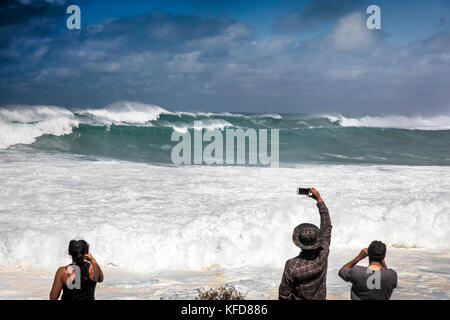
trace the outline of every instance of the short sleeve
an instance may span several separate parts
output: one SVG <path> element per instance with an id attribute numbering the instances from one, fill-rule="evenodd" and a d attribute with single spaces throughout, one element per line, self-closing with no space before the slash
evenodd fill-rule
<path id="1" fill-rule="evenodd" d="M 352 277 L 353 269 L 342 269 L 339 273 L 339 275 L 344 281 L 349 282 L 350 282 Z"/>
<path id="2" fill-rule="evenodd" d="M 393 288 L 396 288 L 397 286 L 397 274 L 394 270 L 390 269 L 391 273 L 392 284 Z"/>

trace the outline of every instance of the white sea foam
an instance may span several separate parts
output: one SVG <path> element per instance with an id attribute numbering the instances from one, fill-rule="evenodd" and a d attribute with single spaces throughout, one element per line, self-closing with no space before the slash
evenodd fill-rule
<path id="1" fill-rule="evenodd" d="M 23 105 L 19 106 L 10 106 L 0 108 L 0 149 L 4 149 L 16 144 L 31 144 L 39 137 L 46 134 L 58 136 L 71 133 L 73 128 L 78 126 L 78 121 L 70 111 L 64 108 L 53 106 L 30 106 Z"/>
<path id="2" fill-rule="evenodd" d="M 105 124 L 109 125 L 114 124 L 143 124 L 158 120 L 161 114 L 172 114 L 169 111 L 156 105 L 151 105 L 139 102 L 123 101 L 119 101 L 99 109 L 90 109 L 78 110 L 77 113 L 81 115 L 88 115 L 92 117 L 101 124 Z"/>
<path id="3" fill-rule="evenodd" d="M 341 115 L 333 116 L 335 115 L 325 115 L 324 117 L 328 118 L 330 122 L 337 123 L 344 127 L 367 127 L 390 128 L 408 129 L 429 130 L 450 130 L 450 116 L 445 115 L 441 115 L 429 117 L 415 116 L 410 117 L 397 115 L 379 116 L 366 116 L 359 118 L 347 118 Z"/>
<path id="4" fill-rule="evenodd" d="M 270 118 L 276 119 L 278 120 L 282 119 L 282 116 L 278 114 L 261 114 L 263 115 L 259 115 L 259 117 Z"/>
<path id="5" fill-rule="evenodd" d="M 224 117 L 245 118 L 249 118 L 254 117 L 261 118 L 265 118 L 282 119 L 282 116 L 278 114 L 274 113 L 259 114 L 251 115 L 252 116 L 239 113 L 223 112 L 217 112 L 219 113 L 211 112 L 190 112 L 180 111 L 174 113 L 181 117 L 181 116 L 186 115 L 194 117 L 200 117 L 198 116 L 207 117 Z"/>
<path id="6" fill-rule="evenodd" d="M 202 127 L 203 129 L 210 130 L 210 131 L 217 130 L 222 130 L 226 127 L 232 127 L 233 125 L 227 121 L 219 119 L 203 119 L 202 121 L 201 119 Z M 175 124 L 168 122 L 164 125 L 170 127 L 171 127 L 176 131 L 181 133 L 185 133 L 190 129 L 194 128 L 194 123 L 179 123 Z"/>
<path id="7" fill-rule="evenodd" d="M 333 224 L 332 249 L 348 248 L 359 249 L 376 239 L 382 240 L 392 247 L 420 248 L 448 250 L 450 237 L 450 188 L 449 167 L 355 166 L 304 166 L 296 168 L 196 167 L 161 167 L 136 163 L 75 160 L 55 156 L 29 155 L 6 152 L 0 158 L 0 175 L 2 179 L 0 226 L 0 269 L 36 268 L 50 272 L 67 260 L 67 242 L 75 236 L 85 237 L 91 244 L 93 253 L 102 265 L 115 265 L 118 269 L 133 272 L 151 272 L 157 270 L 200 270 L 212 265 L 235 268 L 268 266 L 280 269 L 286 259 L 298 253 L 291 239 L 292 230 L 299 223 L 306 222 L 319 223 L 319 216 L 313 200 L 296 196 L 295 189 L 299 186 L 316 186 L 321 192 L 330 210 Z"/>

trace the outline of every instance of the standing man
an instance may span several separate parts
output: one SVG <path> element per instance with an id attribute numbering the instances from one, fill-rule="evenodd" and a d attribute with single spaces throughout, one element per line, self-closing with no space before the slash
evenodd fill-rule
<path id="1" fill-rule="evenodd" d="M 386 246 L 382 241 L 373 241 L 368 248 L 362 249 L 360 253 L 352 260 L 343 266 L 339 271 L 339 275 L 344 281 L 352 283 L 351 294 L 351 300 L 389 300 L 392 293 L 397 284 L 397 273 L 392 269 L 388 269 L 385 262 Z M 360 261 L 369 256 L 369 266 L 366 267 L 355 265 Z"/>
<path id="2" fill-rule="evenodd" d="M 316 200 L 320 215 L 321 222 L 320 229 L 315 225 L 307 223 L 300 224 L 294 229 L 293 236 L 293 243 L 301 249 L 300 254 L 286 262 L 282 280 L 279 289 L 279 300 L 326 300 L 326 280 L 328 261 L 329 249 L 331 238 L 331 231 L 332 227 L 329 212 L 318 191 L 311 187 L 308 196 Z"/>

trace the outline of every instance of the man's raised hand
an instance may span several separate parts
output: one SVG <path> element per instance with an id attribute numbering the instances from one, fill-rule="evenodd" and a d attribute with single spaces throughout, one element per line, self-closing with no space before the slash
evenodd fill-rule
<path id="1" fill-rule="evenodd" d="M 310 189 L 310 194 L 307 195 L 307 196 L 312 198 L 316 200 L 317 200 L 318 204 L 319 202 L 323 202 L 323 200 L 319 192 L 314 188 L 310 188 L 309 191 Z"/>
<path id="2" fill-rule="evenodd" d="M 365 248 L 361 250 L 359 254 L 360 258 L 363 259 L 367 257 L 368 255 L 368 248 Z"/>

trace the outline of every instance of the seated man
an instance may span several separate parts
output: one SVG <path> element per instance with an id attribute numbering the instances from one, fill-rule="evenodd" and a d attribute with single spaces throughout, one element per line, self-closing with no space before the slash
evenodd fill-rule
<path id="1" fill-rule="evenodd" d="M 325 300 L 326 296 L 326 280 L 329 250 L 331 238 L 331 231 L 332 227 L 329 212 L 318 191 L 310 187 L 310 196 L 316 200 L 320 215 L 321 222 L 320 229 L 316 226 L 308 223 L 299 224 L 294 230 L 293 235 L 293 241 L 295 245 L 302 249 L 300 255 L 287 261 L 285 267 L 281 283 L 279 289 L 279 300 Z"/>
<path id="2" fill-rule="evenodd" d="M 344 281 L 352 283 L 351 294 L 351 300 L 389 300 L 392 293 L 397 284 L 397 275 L 395 271 L 391 269 L 388 269 L 384 259 L 386 254 L 386 245 L 380 241 L 373 241 L 368 248 L 364 249 L 352 260 L 343 266 L 339 271 L 339 275 Z M 369 266 L 366 267 L 355 265 L 360 261 L 369 256 Z"/>

